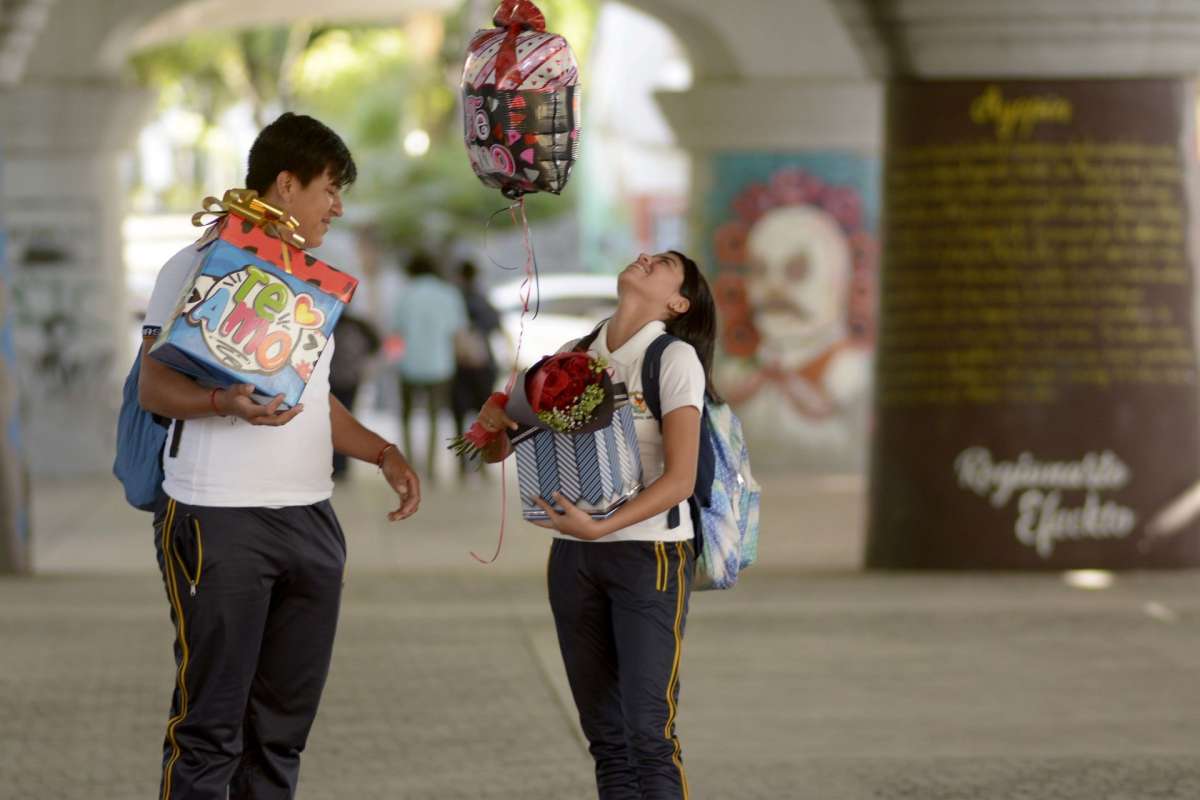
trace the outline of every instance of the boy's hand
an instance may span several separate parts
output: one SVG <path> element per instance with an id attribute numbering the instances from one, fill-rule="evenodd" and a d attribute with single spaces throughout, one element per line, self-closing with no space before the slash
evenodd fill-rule
<path id="1" fill-rule="evenodd" d="M 222 415 L 239 417 L 252 425 L 261 426 L 279 426 L 287 424 L 303 410 L 303 404 L 299 404 L 283 412 L 278 411 L 285 397 L 281 393 L 264 406 L 251 398 L 255 386 L 248 384 L 238 384 L 217 392 L 215 402 Z"/>
<path id="2" fill-rule="evenodd" d="M 400 521 L 412 516 L 418 509 L 420 501 L 420 482 L 418 476 L 397 448 L 393 447 L 385 453 L 382 469 L 383 475 L 400 499 L 400 506 L 388 514 L 389 521 Z"/>

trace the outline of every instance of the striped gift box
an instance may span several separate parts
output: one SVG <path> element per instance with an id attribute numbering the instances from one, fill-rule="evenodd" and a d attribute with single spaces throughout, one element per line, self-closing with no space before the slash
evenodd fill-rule
<path id="1" fill-rule="evenodd" d="M 626 403 L 615 409 L 610 424 L 595 431 L 582 433 L 558 433 L 542 428 L 527 428 L 513 439 L 524 519 L 539 521 L 547 519 L 546 513 L 533 502 L 538 496 L 550 502 L 555 492 L 561 492 L 566 498 L 597 519 L 606 518 L 642 489 L 642 470 L 632 406 Z"/>

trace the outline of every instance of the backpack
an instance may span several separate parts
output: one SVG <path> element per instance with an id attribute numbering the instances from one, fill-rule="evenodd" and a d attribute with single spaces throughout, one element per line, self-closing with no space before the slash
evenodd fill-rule
<path id="1" fill-rule="evenodd" d="M 162 457 L 170 421 L 144 410 L 138 401 L 138 385 L 140 376 L 141 356 L 140 350 L 124 383 L 122 401 L 117 422 L 117 439 L 113 473 L 123 486 L 126 499 L 131 505 L 140 510 L 153 511 L 163 495 L 162 485 L 164 477 Z M 177 424 L 172 449 L 177 450 L 182 421 Z"/>
<path id="2" fill-rule="evenodd" d="M 122 401 L 118 415 L 116 451 L 112 472 L 123 486 L 127 502 L 137 509 L 153 512 L 165 495 L 162 489 L 164 474 L 162 458 L 170 420 L 148 412 L 141 407 L 138 397 L 142 351 L 140 346 L 123 386 Z M 196 243 L 189 274 L 198 269 L 204 258 L 207 245 L 217 237 L 216 227 L 210 227 Z M 184 420 L 177 420 L 169 452 L 174 458 L 178 453 Z"/>
<path id="3" fill-rule="evenodd" d="M 701 422 L 701 433 L 696 486 L 688 502 L 695 532 L 696 567 L 693 588 L 697 590 L 726 589 L 734 586 L 741 571 L 753 564 L 757 557 L 761 487 L 752 476 L 748 453 L 740 422 L 728 404 L 715 403 L 706 395 Z M 643 357 L 642 372 L 642 390 L 647 406 L 657 421 L 662 422 L 659 380 L 662 356 L 668 346 L 679 339 L 665 332 L 651 343 Z M 675 528 L 681 523 L 677 505 L 668 514 L 668 528 Z M 599 328 L 579 342 L 576 349 L 588 349 L 599 333 Z"/>

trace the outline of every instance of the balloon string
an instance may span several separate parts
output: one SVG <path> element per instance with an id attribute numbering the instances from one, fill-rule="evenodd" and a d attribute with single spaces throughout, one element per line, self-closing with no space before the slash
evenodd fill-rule
<path id="1" fill-rule="evenodd" d="M 511 395 L 519 374 L 520 355 L 524 339 L 526 320 L 530 315 L 531 295 L 535 296 L 535 310 L 531 318 L 535 319 L 540 308 L 540 291 L 538 270 L 535 253 L 532 244 L 525 207 L 524 198 L 522 197 L 508 209 L 515 224 L 519 224 L 515 210 L 520 209 L 520 221 L 526 255 L 525 268 L 525 276 L 520 288 L 520 294 L 522 310 L 516 347 L 505 393 Z M 490 559 L 485 559 L 471 550 L 470 555 L 480 564 L 490 565 L 498 559 L 503 546 L 507 514 L 507 452 L 501 462 L 501 517 L 496 550 Z M 493 218 L 503 210 L 492 215 Z"/>
<path id="2" fill-rule="evenodd" d="M 493 555 L 488 559 L 484 559 L 472 550 L 470 554 L 479 564 L 490 565 L 498 559 L 503 545 L 507 512 L 507 488 L 506 471 L 507 457 L 501 463 L 501 516 L 497 546 Z"/>
<path id="3" fill-rule="evenodd" d="M 515 224 L 519 224 L 522 229 L 523 243 L 526 255 L 524 268 L 525 274 L 519 290 L 522 311 L 520 321 L 516 349 L 505 392 L 511 394 L 518 375 L 518 367 L 526 330 L 526 319 L 536 319 L 540 311 L 540 283 L 535 253 L 532 245 L 523 196 L 509 210 Z M 520 209 L 520 220 L 517 219 L 516 209 Z M 529 314 L 533 297 L 533 314 Z"/>
<path id="4" fill-rule="evenodd" d="M 492 224 L 497 216 L 507 213 L 512 214 L 518 203 L 511 204 L 492 213 L 489 217 L 485 226 L 484 245 L 484 253 L 494 266 L 506 271 L 514 271 L 522 268 L 520 266 L 506 266 L 497 261 L 492 257 L 491 252 L 490 237 Z"/>

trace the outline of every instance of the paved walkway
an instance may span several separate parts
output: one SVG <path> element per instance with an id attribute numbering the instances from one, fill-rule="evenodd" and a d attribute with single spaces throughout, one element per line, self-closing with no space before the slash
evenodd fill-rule
<path id="1" fill-rule="evenodd" d="M 769 480 L 761 564 L 734 593 L 697 595 L 687 633 L 679 724 L 694 798 L 842 800 L 1136 800 L 1200 798 L 1198 574 L 1185 572 L 1119 576 L 1105 591 L 1076 590 L 1056 575 L 869 574 L 856 572 L 861 491 L 855 481 Z M 592 796 L 590 768 L 566 692 L 541 581 L 547 543 L 542 533 L 514 523 L 498 564 L 480 567 L 466 553 L 492 549 L 499 498 L 495 483 L 462 493 L 432 491 L 419 518 L 390 528 L 382 518 L 388 499 L 368 469 L 334 498 L 349 535 L 351 558 L 343 616 L 331 678 L 304 763 L 302 800 L 444 800 L 484 798 L 571 800 Z M 43 483 L 37 490 L 38 578 L 0 580 L 0 799 L 130 800 L 155 796 L 157 757 L 171 684 L 170 629 L 145 515 L 125 509 L 110 482 Z"/>

